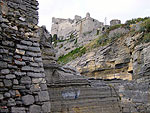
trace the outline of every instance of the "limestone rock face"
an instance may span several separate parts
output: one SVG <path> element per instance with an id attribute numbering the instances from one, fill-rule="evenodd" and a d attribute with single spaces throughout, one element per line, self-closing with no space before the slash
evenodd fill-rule
<path id="1" fill-rule="evenodd" d="M 106 46 L 97 48 L 90 52 L 72 61 L 65 65 L 76 67 L 77 70 L 81 72 L 82 75 L 85 75 L 89 77 L 93 77 L 105 79 L 109 79 L 116 78 L 132 80 L 132 78 L 135 79 L 140 78 L 144 76 L 148 76 L 149 74 L 149 49 L 149 43 L 136 46 L 136 43 L 137 45 L 139 39 L 142 37 L 142 32 L 141 34 L 137 34 L 133 36 L 127 36 L 123 37 L 117 41 L 107 45 Z"/>
<path id="2" fill-rule="evenodd" d="M 113 43 L 112 43 L 106 46 L 100 47 L 93 50 L 93 51 L 86 54 L 79 58 L 75 59 L 75 60 L 70 62 L 67 64 L 65 65 L 70 65 L 74 67 L 76 67 L 77 70 L 81 72 L 81 74 L 85 75 L 89 77 L 95 77 L 105 79 L 110 79 L 114 78 L 127 79 L 131 80 L 132 78 L 132 59 L 129 47 L 125 45 L 126 40 L 124 39 L 121 40 L 117 42 Z"/>

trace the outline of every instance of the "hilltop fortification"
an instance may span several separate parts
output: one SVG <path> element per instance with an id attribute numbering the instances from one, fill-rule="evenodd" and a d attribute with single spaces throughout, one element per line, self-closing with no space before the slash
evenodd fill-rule
<path id="1" fill-rule="evenodd" d="M 81 36 L 85 33 L 93 31 L 99 29 L 97 28 L 101 28 L 105 25 L 101 22 L 100 22 L 97 20 L 91 17 L 90 18 L 90 13 L 87 13 L 85 18 L 80 17 L 82 16 L 75 15 L 75 18 L 73 19 L 69 19 L 71 18 L 67 19 L 57 18 L 53 17 L 52 21 L 52 25 L 51 32 L 52 35 L 57 34 L 58 37 L 62 40 L 66 39 L 70 37 L 70 35 L 74 35 Z"/>

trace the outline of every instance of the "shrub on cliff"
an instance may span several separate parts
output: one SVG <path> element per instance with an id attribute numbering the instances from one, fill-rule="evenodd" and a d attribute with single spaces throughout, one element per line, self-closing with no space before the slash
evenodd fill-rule
<path id="1" fill-rule="evenodd" d="M 146 19 L 141 25 L 141 29 L 143 29 L 143 31 L 148 33 L 149 31 L 150 33 L 150 18 Z"/>
<path id="2" fill-rule="evenodd" d="M 69 62 L 70 61 L 74 60 L 75 58 L 80 57 L 84 54 L 86 53 L 86 48 L 82 46 L 82 47 L 77 48 L 68 53 L 68 54 L 60 56 L 58 59 L 58 62 L 61 63 L 65 64 Z"/>

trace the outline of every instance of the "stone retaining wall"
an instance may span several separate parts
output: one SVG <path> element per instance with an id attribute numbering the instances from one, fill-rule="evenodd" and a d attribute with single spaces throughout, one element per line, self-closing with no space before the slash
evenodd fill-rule
<path id="1" fill-rule="evenodd" d="M 36 34 L 38 19 L 38 14 L 37 10 L 38 2 L 35 0 L 0 0 L 0 6 L 1 11 L 0 18 L 0 112 L 3 113 L 50 113 L 50 107 L 49 96 L 46 83 L 42 60 L 41 55 L 40 47 Z"/>

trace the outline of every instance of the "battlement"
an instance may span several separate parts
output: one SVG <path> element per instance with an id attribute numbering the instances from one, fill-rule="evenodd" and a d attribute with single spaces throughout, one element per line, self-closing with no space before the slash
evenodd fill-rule
<path id="1" fill-rule="evenodd" d="M 57 34 L 58 37 L 64 37 L 64 40 L 68 35 L 69 33 L 73 31 L 77 31 L 79 36 L 79 34 L 82 34 L 86 32 L 90 32 L 103 26 L 103 23 L 98 21 L 98 20 L 95 19 L 90 17 L 90 13 L 88 13 L 87 12 L 86 17 L 82 18 L 81 16 L 75 15 L 74 19 L 67 19 L 57 18 L 53 17 L 52 20 L 52 24 L 51 33 L 52 35 Z"/>

